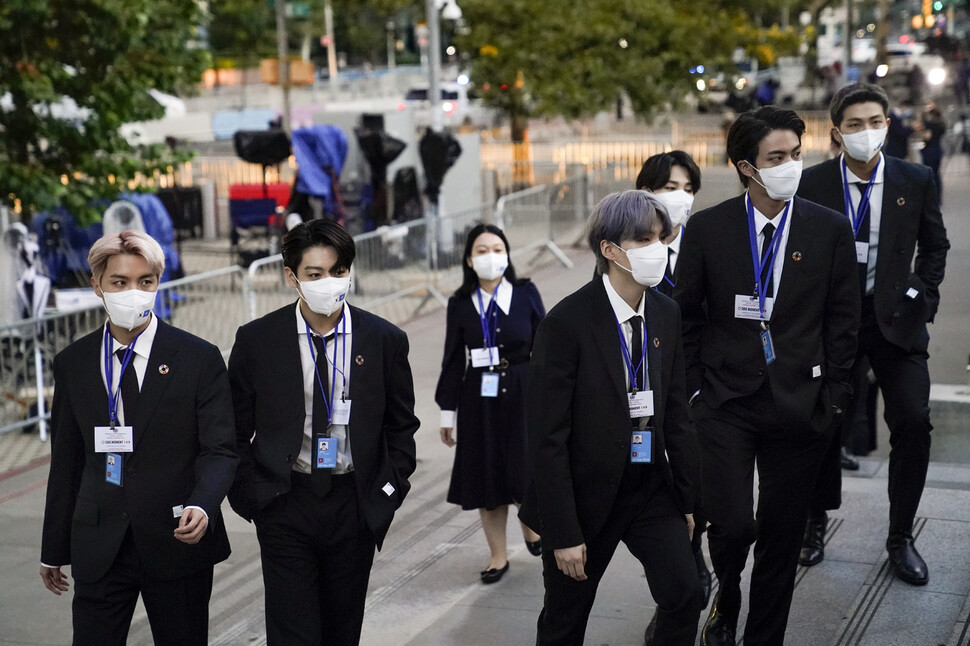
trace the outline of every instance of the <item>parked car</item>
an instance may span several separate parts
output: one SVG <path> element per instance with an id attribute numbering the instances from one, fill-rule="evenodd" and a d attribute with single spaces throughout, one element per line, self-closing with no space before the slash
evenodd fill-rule
<path id="1" fill-rule="evenodd" d="M 486 128 L 495 126 L 496 111 L 484 106 L 481 99 L 475 95 L 474 88 L 469 85 L 455 82 L 442 82 L 440 86 L 440 107 L 444 114 L 443 125 L 450 128 L 456 128 L 467 120 L 476 128 Z M 409 108 L 413 110 L 416 126 L 428 126 L 431 121 L 428 85 L 414 86 L 407 92 L 403 100 L 399 102 L 397 107 L 400 111 Z"/>

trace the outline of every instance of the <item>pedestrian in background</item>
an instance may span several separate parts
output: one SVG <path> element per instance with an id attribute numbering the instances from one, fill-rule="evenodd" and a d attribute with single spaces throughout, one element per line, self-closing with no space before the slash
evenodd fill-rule
<path id="1" fill-rule="evenodd" d="M 946 125 L 943 115 L 935 103 L 928 103 L 920 119 L 920 130 L 918 134 L 923 143 L 921 154 L 922 163 L 930 168 L 933 172 L 933 177 L 936 185 L 938 201 L 942 194 L 942 188 L 940 170 L 943 155 L 942 140 L 946 130 Z"/>
<path id="2" fill-rule="evenodd" d="M 208 611 L 215 563 L 228 559 L 230 548 L 220 508 L 239 462 L 234 450 L 233 413 L 226 368 L 218 347 L 158 320 L 152 311 L 164 265 L 163 249 L 146 234 L 130 230 L 103 236 L 90 249 L 91 284 L 108 312 L 108 323 L 72 344 L 54 358 L 55 389 L 52 410 L 52 447 L 43 530 L 40 575 L 46 587 L 58 596 L 69 588 L 61 568 L 70 564 L 75 582 L 73 609 L 74 644 L 85 646 L 124 646 L 139 593 L 144 604 L 155 644 L 162 646 L 205 645 L 208 639 Z"/>
<path id="3" fill-rule="evenodd" d="M 265 591 L 266 638 L 269 646 L 333 644 L 351 646 L 360 641 L 367 587 L 375 549 L 380 549 L 394 515 L 410 489 L 409 478 L 416 468 L 414 434 L 418 428 L 406 334 L 389 322 L 347 303 L 351 287 L 350 271 L 356 254 L 355 241 L 342 226 L 330 220 L 317 219 L 297 225 L 283 236 L 281 247 L 286 281 L 299 300 L 240 327 L 228 362 L 241 464 L 228 500 L 236 512 L 256 525 Z"/>
<path id="4" fill-rule="evenodd" d="M 658 610 L 654 642 L 659 646 L 692 646 L 696 634 L 702 593 L 690 544 L 698 469 L 697 439 L 688 416 L 684 386 L 683 355 L 678 308 L 672 300 L 652 288 L 663 279 L 667 253 L 661 239 L 671 234 L 670 220 L 659 201 L 643 190 L 609 194 L 597 205 L 587 224 L 588 242 L 596 257 L 597 276 L 554 308 L 538 328 L 530 371 L 527 409 L 533 482 L 519 517 L 543 537 L 544 606 L 537 622 L 537 645 L 581 645 L 599 583 L 621 540 L 641 563 Z"/>
<path id="5" fill-rule="evenodd" d="M 490 554 L 489 566 L 479 574 L 483 583 L 497 583 L 509 568 L 506 533 L 509 506 L 523 502 L 528 479 L 525 397 L 528 364 L 536 331 L 545 313 L 539 293 L 529 279 L 518 279 L 509 258 L 509 244 L 501 228 L 481 223 L 470 230 L 462 257 L 463 283 L 448 301 L 444 353 L 435 398 L 441 409 L 441 441 L 448 446 L 457 448 L 447 500 L 467 510 L 478 509 Z M 523 537 L 530 554 L 541 555 L 540 536 L 522 524 Z"/>
<path id="6" fill-rule="evenodd" d="M 754 552 L 744 643 L 754 646 L 775 646 L 784 642 L 802 535 L 814 481 L 835 418 L 844 408 L 859 319 L 858 287 L 851 230 L 843 216 L 795 196 L 801 174 L 801 139 L 805 124 L 794 112 L 769 106 L 740 116 L 728 136 L 728 149 L 746 193 L 693 215 L 682 246 L 674 294 L 682 309 L 687 388 L 701 448 L 703 476 L 703 503 L 709 519 L 708 542 L 719 589 L 701 635 L 702 646 L 734 646 L 742 600 L 741 577 L 753 542 Z M 758 503 L 755 511 L 753 493 L 755 464 L 758 472 Z"/>
<path id="7" fill-rule="evenodd" d="M 898 578 L 913 585 L 925 585 L 929 578 L 928 567 L 914 545 L 913 525 L 925 482 L 930 450 L 928 343 L 927 323 L 932 322 L 940 303 L 939 286 L 943 278 L 949 246 L 931 170 L 881 153 L 889 122 L 889 100 L 883 88 L 863 82 L 840 88 L 830 107 L 833 133 L 840 141 L 845 154 L 838 159 L 827 161 L 807 170 L 798 194 L 842 213 L 852 225 L 855 237 L 857 276 L 855 281 L 861 288 L 861 326 L 852 382 L 866 380 L 867 361 L 884 396 L 885 417 L 890 433 L 889 482 L 890 517 L 886 545 L 891 565 Z M 841 477 L 838 441 L 835 437 L 824 461 L 814 488 L 811 516 L 806 526 L 800 562 L 808 567 L 823 561 L 826 511 L 840 507 Z"/>

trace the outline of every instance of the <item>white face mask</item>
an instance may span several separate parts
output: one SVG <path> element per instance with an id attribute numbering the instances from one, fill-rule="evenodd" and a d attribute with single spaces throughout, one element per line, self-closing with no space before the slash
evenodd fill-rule
<path id="1" fill-rule="evenodd" d="M 156 296 L 156 291 L 145 291 L 138 289 L 129 289 L 121 292 L 103 292 L 103 300 L 105 308 L 112 323 L 119 327 L 124 328 L 130 331 L 149 320 Z"/>
<path id="2" fill-rule="evenodd" d="M 684 190 L 677 190 L 668 192 L 654 193 L 653 195 L 666 209 L 674 228 L 684 225 L 688 218 L 694 199 L 693 195 L 689 194 Z"/>
<path id="3" fill-rule="evenodd" d="M 472 256 L 472 268 L 480 279 L 485 280 L 494 280 L 504 275 L 509 263 L 508 254 L 493 252 L 476 256 Z"/>
<path id="4" fill-rule="evenodd" d="M 787 201 L 793 198 L 799 185 L 803 165 L 802 160 L 791 160 L 778 166 L 761 169 L 757 169 L 752 165 L 761 177 L 761 181 L 751 178 L 765 189 L 769 197 L 775 200 Z"/>
<path id="5" fill-rule="evenodd" d="M 611 243 L 626 254 L 631 266 L 630 270 L 613 260 L 614 264 L 633 275 L 634 280 L 641 285 L 647 287 L 654 287 L 662 281 L 666 270 L 668 259 L 667 247 L 660 241 L 642 247 L 626 250 L 615 243 Z"/>
<path id="6" fill-rule="evenodd" d="M 853 159 L 862 162 L 868 162 L 881 150 L 888 132 L 888 127 L 875 129 L 867 129 L 859 132 L 847 134 L 840 133 L 846 154 Z"/>
<path id="7" fill-rule="evenodd" d="M 339 309 L 345 301 L 350 289 L 351 283 L 350 275 L 343 277 L 327 277 L 312 281 L 298 281 L 303 298 L 310 310 L 318 314 L 329 316 Z"/>

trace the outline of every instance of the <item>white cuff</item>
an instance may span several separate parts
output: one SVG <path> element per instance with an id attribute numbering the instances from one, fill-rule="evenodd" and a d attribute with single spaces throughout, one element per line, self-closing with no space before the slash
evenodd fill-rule
<path id="1" fill-rule="evenodd" d="M 44 567 L 52 569 L 58 569 L 65 566 L 57 566 L 46 564 L 42 562 L 41 561 L 41 566 Z"/>
<path id="2" fill-rule="evenodd" d="M 205 510 L 198 506 L 186 506 L 183 511 L 189 509 L 197 509 L 203 513 L 208 521 L 209 517 Z"/>
<path id="3" fill-rule="evenodd" d="M 442 410 L 440 414 L 440 428 L 454 428 L 455 424 L 456 416 L 456 411 L 450 410 Z"/>

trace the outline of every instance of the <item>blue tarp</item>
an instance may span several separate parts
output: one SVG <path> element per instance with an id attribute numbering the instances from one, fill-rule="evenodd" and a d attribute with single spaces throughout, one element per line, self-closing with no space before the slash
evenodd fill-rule
<path id="1" fill-rule="evenodd" d="M 348 146 L 346 134 L 338 127 L 326 124 L 318 124 L 311 127 L 294 130 L 291 137 L 293 151 L 298 164 L 298 178 L 296 184 L 296 191 L 309 195 L 324 199 L 326 211 L 335 214 L 337 207 L 331 178 L 339 178 L 347 156 Z"/>

